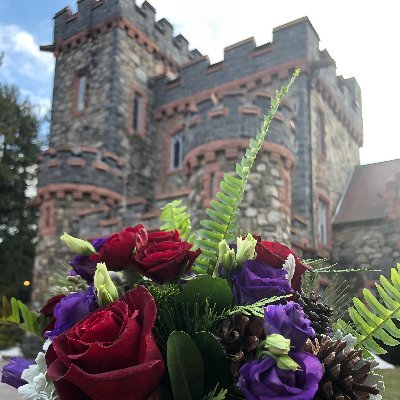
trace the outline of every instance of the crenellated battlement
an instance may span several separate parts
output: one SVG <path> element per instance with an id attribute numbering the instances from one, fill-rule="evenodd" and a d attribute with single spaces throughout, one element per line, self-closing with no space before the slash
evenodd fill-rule
<path id="1" fill-rule="evenodd" d="M 69 5 L 54 15 L 54 42 L 59 47 L 62 42 L 69 42 L 78 37 L 80 42 L 83 36 L 104 32 L 112 28 L 119 28 L 131 33 L 135 39 L 141 39 L 142 44 L 154 50 L 158 49 L 177 64 L 181 64 L 201 54 L 196 50 L 190 51 L 187 39 L 181 34 L 174 36 L 174 29 L 171 23 L 164 18 L 157 21 L 155 8 L 146 1 L 139 7 L 134 0 L 77 0 L 77 12 L 73 13 Z"/>

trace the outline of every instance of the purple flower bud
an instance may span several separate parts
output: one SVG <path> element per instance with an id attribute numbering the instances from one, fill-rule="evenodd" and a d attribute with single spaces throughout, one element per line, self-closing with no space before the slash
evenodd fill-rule
<path id="1" fill-rule="evenodd" d="M 52 338 L 64 332 L 88 315 L 91 312 L 98 308 L 93 286 L 90 286 L 85 293 L 79 292 L 73 293 L 63 298 L 57 305 L 54 310 L 55 324 L 53 330 L 45 333 L 45 337 Z"/>
<path id="2" fill-rule="evenodd" d="M 275 269 L 268 265 L 255 261 L 248 261 L 243 262 L 243 268 L 239 270 L 234 270 L 231 275 L 231 279 L 233 287 L 233 292 L 235 303 L 240 305 L 251 304 L 264 298 L 269 298 L 275 296 L 280 296 L 292 293 L 293 291 L 286 277 L 286 271 L 282 269 Z"/>
<path id="3" fill-rule="evenodd" d="M 245 364 L 241 367 L 238 385 L 247 400 L 262 400 L 266 399 L 287 400 L 312 400 L 318 388 L 318 384 L 323 375 L 323 370 L 321 362 L 315 356 L 305 352 L 302 351 L 289 353 L 290 356 L 301 368 L 295 371 L 282 369 L 278 368 L 274 359 L 270 357 L 265 358 L 262 360 L 256 360 L 250 363 Z"/>
<path id="4" fill-rule="evenodd" d="M 299 350 L 303 347 L 307 339 L 315 336 L 315 331 L 310 325 L 310 320 L 305 315 L 303 310 L 299 304 L 291 301 L 284 305 L 270 305 L 264 308 L 264 329 L 267 335 L 277 333 L 291 340 L 291 346 L 293 346 Z"/>
<path id="5" fill-rule="evenodd" d="M 2 377 L 1 382 L 5 383 L 16 388 L 26 384 L 27 382 L 21 378 L 22 372 L 30 366 L 30 365 L 35 364 L 35 360 L 29 360 L 22 357 L 13 357 L 8 364 L 3 367 L 2 373 Z"/>
<path id="6" fill-rule="evenodd" d="M 73 259 L 70 264 L 73 268 L 70 275 L 74 276 L 79 275 L 89 283 L 93 283 L 94 274 L 96 269 L 96 262 L 90 259 L 90 256 L 76 255 Z M 97 238 L 90 241 L 97 253 L 101 249 L 104 244 L 110 237 L 103 237 L 101 238 Z"/>

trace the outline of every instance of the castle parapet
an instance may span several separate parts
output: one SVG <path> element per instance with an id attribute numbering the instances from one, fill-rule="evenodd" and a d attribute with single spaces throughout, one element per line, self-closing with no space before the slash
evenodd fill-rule
<path id="1" fill-rule="evenodd" d="M 151 47 L 159 47 L 166 56 L 172 59 L 175 63 L 180 64 L 184 63 L 193 58 L 197 53 L 189 51 L 189 42 L 181 35 L 174 36 L 174 28 L 166 19 L 156 20 L 156 10 L 149 2 L 145 1 L 140 8 L 133 0 L 79 0 L 77 3 L 77 12 L 73 13 L 70 7 L 66 7 L 54 15 L 54 42 L 59 43 L 71 40 L 74 36 L 85 33 L 90 35 L 93 32 L 100 31 L 105 28 L 118 27 L 129 31 L 130 25 L 141 31 L 151 42 Z"/>

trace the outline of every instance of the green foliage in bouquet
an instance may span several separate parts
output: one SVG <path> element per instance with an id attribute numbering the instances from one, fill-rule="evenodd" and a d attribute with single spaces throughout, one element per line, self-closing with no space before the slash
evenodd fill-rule
<path id="1" fill-rule="evenodd" d="M 349 308 L 349 315 L 354 325 L 353 333 L 357 339 L 357 347 L 361 347 L 368 351 L 379 355 L 387 352 L 373 339 L 377 339 L 389 346 L 395 346 L 400 344 L 400 329 L 396 327 L 393 321 L 395 319 L 400 320 L 400 264 L 397 264 L 397 268 L 391 268 L 391 282 L 381 274 L 380 279 L 380 284 L 376 284 L 377 290 L 384 304 L 384 305 L 367 289 L 363 290 L 365 305 L 361 300 L 356 297 L 352 298 L 354 306 Z"/>
<path id="2" fill-rule="evenodd" d="M 6 297 L 2 297 L 2 303 L 0 309 L 0 323 L 16 325 L 21 329 L 25 331 L 36 335 L 42 337 L 45 327 L 47 323 L 46 319 L 43 314 L 39 314 L 33 311 L 29 310 L 25 304 L 18 300 L 13 297 L 9 301 Z"/>
<path id="3" fill-rule="evenodd" d="M 183 240 L 193 244 L 194 234 L 191 234 L 191 230 L 190 215 L 186 210 L 188 206 L 182 205 L 182 200 L 174 200 L 161 208 L 162 211 L 159 219 L 165 223 L 160 227 L 161 230 L 170 231 L 177 230 Z"/>
<path id="4" fill-rule="evenodd" d="M 205 212 L 211 219 L 203 220 L 200 223 L 205 229 L 198 230 L 195 242 L 202 250 L 202 254 L 196 261 L 197 272 L 205 271 L 209 274 L 213 274 L 218 259 L 219 243 L 225 239 L 228 243 L 234 241 L 237 235 L 237 218 L 245 187 L 255 159 L 263 143 L 271 122 L 285 94 L 288 93 L 289 89 L 300 72 L 300 70 L 296 70 L 288 84 L 277 91 L 276 97 L 271 100 L 270 111 L 264 118 L 261 128 L 257 133 L 255 139 L 250 139 L 250 143 L 240 163 L 236 163 L 236 176 L 225 173 L 223 179 L 220 184 L 221 191 L 216 194 L 217 200 L 212 200 L 209 207 Z"/>

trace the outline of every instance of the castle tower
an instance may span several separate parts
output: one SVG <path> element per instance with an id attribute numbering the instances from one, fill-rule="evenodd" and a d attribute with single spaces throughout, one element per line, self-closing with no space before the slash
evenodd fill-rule
<path id="1" fill-rule="evenodd" d="M 127 197 L 139 196 L 151 198 L 153 193 L 151 182 L 154 174 L 153 167 L 147 156 L 153 140 L 151 114 L 153 96 L 149 86 L 150 78 L 160 73 L 175 74 L 179 64 L 193 58 L 188 49 L 188 44 L 184 36 L 172 37 L 172 25 L 167 20 L 155 21 L 155 10 L 146 1 L 140 9 L 133 0 L 78 0 L 76 14 L 68 6 L 54 16 L 54 43 L 40 49 L 53 52 L 56 59 L 49 149 L 39 159 L 39 169 L 38 197 L 40 204 L 39 239 L 34 274 L 34 300 L 39 300 L 49 285 L 49 277 L 59 261 L 65 259 L 65 251 L 58 238 L 64 231 L 80 236 L 78 221 L 81 214 L 96 209 L 109 214 L 118 206 L 125 206 Z"/>

